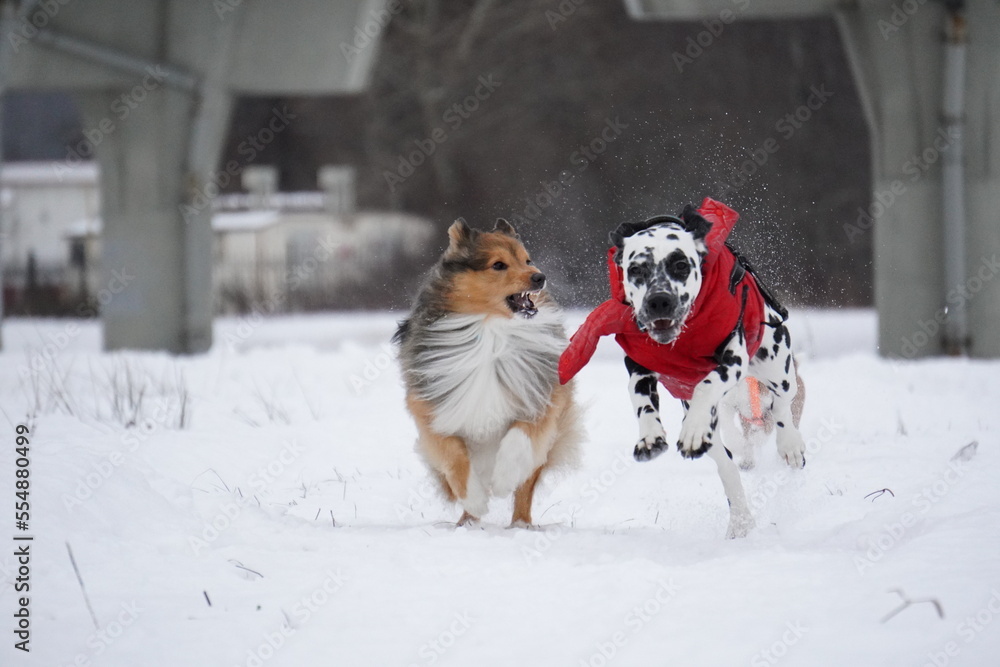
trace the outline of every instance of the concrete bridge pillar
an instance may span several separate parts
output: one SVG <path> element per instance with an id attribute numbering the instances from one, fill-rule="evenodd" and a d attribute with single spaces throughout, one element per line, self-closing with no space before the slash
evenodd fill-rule
<path id="1" fill-rule="evenodd" d="M 947 16 L 944 3 L 911 1 L 906 3 L 860 2 L 837 7 L 835 14 L 864 104 L 872 139 L 872 202 L 844 227 L 849 239 L 860 233 L 874 233 L 875 301 L 879 314 L 879 349 L 884 356 L 910 358 L 942 354 L 946 349 L 945 330 L 949 312 L 965 308 L 968 321 L 967 354 L 978 357 L 1000 357 L 1000 188 L 1000 88 L 1000 42 L 993 38 L 1000 26 L 1000 5 L 989 0 L 969 0 L 964 7 L 967 44 L 962 141 L 944 113 L 944 57 Z M 964 192 L 965 230 L 948 230 L 944 224 L 947 209 L 942 184 L 942 167 L 959 150 L 965 173 Z M 965 235 L 960 239 L 965 267 L 957 276 L 947 277 L 944 259 L 949 235 Z"/>

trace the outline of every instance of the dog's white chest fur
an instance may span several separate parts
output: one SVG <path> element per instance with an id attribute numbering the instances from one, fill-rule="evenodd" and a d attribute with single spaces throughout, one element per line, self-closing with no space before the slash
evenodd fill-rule
<path id="1" fill-rule="evenodd" d="M 445 316 L 425 329 L 413 368 L 420 397 L 432 404 L 434 413 L 432 424 L 436 431 L 445 435 L 459 435 L 472 444 L 493 445 L 515 420 L 534 421 L 548 405 L 557 379 L 558 358 L 566 344 L 563 333 L 558 309 L 548 306 L 531 319 L 457 315 Z"/>

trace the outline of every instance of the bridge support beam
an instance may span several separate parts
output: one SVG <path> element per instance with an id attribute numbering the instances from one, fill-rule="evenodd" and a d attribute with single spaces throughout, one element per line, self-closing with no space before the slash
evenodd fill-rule
<path id="1" fill-rule="evenodd" d="M 912 14 L 877 3 L 858 3 L 837 8 L 836 16 L 863 101 L 872 137 L 873 197 L 869 208 L 844 227 L 849 237 L 859 233 L 874 233 L 875 299 L 879 314 L 879 350 L 887 357 L 913 358 L 963 351 L 975 357 L 1000 357 L 1000 264 L 1000 137 L 994 129 L 1000 121 L 1000 43 L 992 37 L 1000 27 L 1000 6 L 988 0 L 969 0 L 964 7 L 968 44 L 966 78 L 959 88 L 964 96 L 964 131 L 960 137 L 951 119 L 945 116 L 945 36 L 949 20 L 943 3 L 923 3 Z M 958 195 L 965 203 L 965 228 L 957 230 L 945 223 L 953 205 L 947 205 L 941 172 L 948 159 L 961 155 L 966 179 Z M 946 340 L 947 319 L 964 309 L 968 320 L 968 341 Z M 948 278 L 945 258 L 951 242 L 956 240 L 964 269 Z"/>

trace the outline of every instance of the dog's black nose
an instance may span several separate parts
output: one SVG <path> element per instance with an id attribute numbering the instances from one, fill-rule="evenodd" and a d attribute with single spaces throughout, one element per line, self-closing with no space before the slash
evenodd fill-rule
<path id="1" fill-rule="evenodd" d="M 649 295 L 646 300 L 646 308 L 651 317 L 655 319 L 669 318 L 674 314 L 677 304 L 677 300 L 676 296 L 668 292 L 660 292 Z"/>
<path id="2" fill-rule="evenodd" d="M 532 289 L 541 289 L 545 282 L 546 278 L 544 274 L 540 272 L 535 272 L 531 277 Z"/>

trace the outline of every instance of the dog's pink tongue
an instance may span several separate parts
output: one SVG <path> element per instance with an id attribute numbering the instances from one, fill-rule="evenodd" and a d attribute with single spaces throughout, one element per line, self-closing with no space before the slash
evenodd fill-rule
<path id="1" fill-rule="evenodd" d="M 667 319 L 658 319 L 653 322 L 653 329 L 658 331 L 662 331 L 670 329 L 674 324 L 673 320 Z"/>

